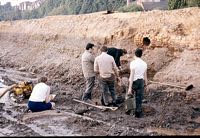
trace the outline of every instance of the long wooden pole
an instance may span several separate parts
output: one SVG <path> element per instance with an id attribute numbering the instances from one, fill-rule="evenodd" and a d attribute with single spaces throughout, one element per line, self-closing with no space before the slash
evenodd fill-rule
<path id="1" fill-rule="evenodd" d="M 73 99 L 74 101 L 85 104 L 91 106 L 104 110 L 106 109 L 110 109 L 114 111 L 118 109 L 118 107 L 113 107 L 101 106 L 95 105 L 88 103 L 86 103 L 86 102 L 75 99 Z"/>
<path id="2" fill-rule="evenodd" d="M 186 89 L 186 87 L 184 87 L 176 85 L 166 83 L 162 83 L 153 81 L 148 81 L 151 83 L 159 84 L 164 85 L 166 85 L 179 88 Z"/>
<path id="3" fill-rule="evenodd" d="M 13 84 L 13 85 L 6 87 L 7 88 L 3 90 L 0 94 L 0 98 L 4 96 L 8 91 L 16 86 L 16 84 Z"/>

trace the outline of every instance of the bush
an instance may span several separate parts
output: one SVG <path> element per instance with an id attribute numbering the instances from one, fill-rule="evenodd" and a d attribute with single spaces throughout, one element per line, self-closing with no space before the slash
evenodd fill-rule
<path id="1" fill-rule="evenodd" d="M 168 2 L 169 10 L 177 9 L 191 7 L 200 7 L 200 0 L 169 0 Z"/>
<path id="2" fill-rule="evenodd" d="M 132 12 L 143 11 L 143 8 L 142 7 L 135 4 L 131 4 L 130 6 L 124 6 L 118 9 L 119 12 Z"/>

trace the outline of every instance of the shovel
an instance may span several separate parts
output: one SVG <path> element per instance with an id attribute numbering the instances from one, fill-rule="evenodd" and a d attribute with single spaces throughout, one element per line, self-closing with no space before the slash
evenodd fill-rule
<path id="1" fill-rule="evenodd" d="M 75 99 L 73 99 L 74 101 L 85 104 L 91 106 L 104 110 L 106 109 L 110 109 L 110 110 L 114 111 L 118 109 L 118 107 L 113 107 L 101 106 L 95 105 L 82 101 Z"/>
<path id="2" fill-rule="evenodd" d="M 179 85 L 174 85 L 166 83 L 162 83 L 153 81 L 148 81 L 151 83 L 159 84 L 164 85 L 166 85 L 179 88 L 186 89 L 184 90 L 188 91 L 194 88 L 194 86 L 192 84 L 186 87 L 178 86 Z"/>

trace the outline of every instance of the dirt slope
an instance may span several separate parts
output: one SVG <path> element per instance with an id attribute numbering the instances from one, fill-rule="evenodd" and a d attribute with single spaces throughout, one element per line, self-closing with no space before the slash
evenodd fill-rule
<path id="1" fill-rule="evenodd" d="M 129 63 L 132 59 L 134 49 L 141 46 L 143 37 L 148 37 L 151 41 L 151 45 L 145 50 L 143 59 L 148 63 L 148 74 L 149 78 L 160 82 L 167 82 L 185 86 L 192 84 L 196 87 L 188 93 L 181 89 L 172 88 L 151 84 L 144 97 L 149 101 L 145 106 L 145 118 L 138 120 L 124 114 L 124 108 L 115 112 L 102 112 L 98 110 L 89 111 L 90 117 L 114 124 L 109 130 L 106 126 L 96 125 L 98 129 L 102 128 L 102 133 L 94 131 L 94 135 L 142 135 L 143 131 L 138 134 L 134 128 L 141 129 L 151 127 L 165 127 L 180 130 L 196 130 L 200 124 L 198 120 L 200 115 L 199 104 L 200 62 L 200 8 L 188 8 L 184 9 L 171 11 L 159 11 L 128 13 L 120 13 L 106 14 L 103 12 L 83 15 L 63 16 L 53 16 L 40 19 L 28 20 L 9 22 L 0 22 L 0 57 L 1 75 L 6 75 L 15 80 L 24 78 L 23 72 L 20 72 L 22 78 L 17 78 L 18 74 L 11 76 L 7 68 L 24 71 L 30 73 L 30 78 L 34 79 L 45 74 L 50 78 L 50 84 L 52 88 L 52 92 L 58 94 L 56 101 L 59 110 L 71 111 L 83 106 L 72 101 L 72 98 L 76 98 L 81 96 L 82 91 L 84 91 L 84 80 L 80 66 L 81 56 L 87 43 L 91 42 L 96 44 L 126 48 L 131 57 L 123 57 L 124 64 L 124 68 L 128 68 Z M 94 127 L 89 120 L 86 125 L 80 128 L 82 135 L 93 135 L 84 129 L 90 130 Z M 99 98 L 99 88 L 97 84 L 95 88 L 94 98 Z M 76 119 L 67 123 L 71 124 L 82 123 Z M 118 85 L 117 95 L 124 94 Z M 130 75 L 126 72 L 125 76 Z M 6 121 L 2 118 L 0 119 Z"/>
<path id="2" fill-rule="evenodd" d="M 163 81 L 169 79 L 176 82 L 178 76 L 178 81 L 182 82 L 186 81 L 193 81 L 197 83 L 199 76 L 199 65 L 191 63 L 190 62 L 198 63 L 199 59 L 197 55 L 200 47 L 200 37 L 199 33 L 200 25 L 200 8 L 188 8 L 188 9 L 169 11 L 158 11 L 130 13 L 116 13 L 107 15 L 102 12 L 92 14 L 72 16 L 54 16 L 41 19 L 7 22 L 0 22 L 0 31 L 1 49 L 0 53 L 2 66 L 7 65 L 20 67 L 24 67 L 28 70 L 38 72 L 52 71 L 51 76 L 55 78 L 60 77 L 66 81 L 72 76 L 82 75 L 80 68 L 80 58 L 86 44 L 89 42 L 104 44 L 108 46 L 124 47 L 125 48 L 132 52 L 135 48 L 140 46 L 143 37 L 149 37 L 152 43 L 146 53 L 145 58 L 151 70 L 158 72 L 162 77 L 164 73 L 164 80 L 158 74 L 155 79 Z M 177 73 L 181 69 L 181 74 Z M 181 65 L 176 67 L 173 65 Z M 176 68 L 176 72 L 172 68 Z"/>

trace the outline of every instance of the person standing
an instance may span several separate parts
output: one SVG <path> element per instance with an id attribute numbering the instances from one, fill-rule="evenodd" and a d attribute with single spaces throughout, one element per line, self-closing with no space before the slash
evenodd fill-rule
<path id="1" fill-rule="evenodd" d="M 115 84 L 115 77 L 117 77 L 119 76 L 118 71 L 118 69 L 115 62 L 113 57 L 107 54 L 107 52 L 108 48 L 106 46 L 102 46 L 100 50 L 102 51 L 101 55 L 100 55 L 95 58 L 94 65 L 94 70 L 98 75 L 99 73 L 99 83 L 102 90 L 101 99 L 102 105 L 108 106 L 110 104 L 109 101 L 109 91 L 110 93 L 112 98 L 112 102 L 113 106 L 117 106 L 116 101 Z"/>
<path id="2" fill-rule="evenodd" d="M 120 49 L 113 47 L 109 48 L 108 49 L 107 54 L 111 55 L 113 57 L 118 68 L 121 70 L 121 64 L 120 57 L 125 55 L 126 53 L 127 55 L 127 50 L 125 49 Z"/>
<path id="3" fill-rule="evenodd" d="M 85 51 L 82 55 L 81 60 L 82 69 L 84 77 L 86 81 L 86 88 L 84 94 L 83 92 L 82 100 L 85 101 L 91 102 L 92 97 L 91 95 L 93 88 L 95 84 L 95 80 L 94 63 L 95 58 L 94 51 L 94 44 L 88 43 L 86 46 Z"/>
<path id="4" fill-rule="evenodd" d="M 33 112 L 41 112 L 39 111 L 49 110 L 54 108 L 55 104 L 54 102 L 49 102 L 54 99 L 55 95 L 50 95 L 50 85 L 49 87 L 46 83 L 47 81 L 47 77 L 42 77 L 39 79 L 39 83 L 35 85 L 31 94 L 29 98 L 28 105 L 28 109 L 32 111 Z"/>
<path id="5" fill-rule="evenodd" d="M 130 64 L 130 71 L 129 82 L 128 95 L 135 94 L 136 103 L 135 116 L 136 117 L 138 118 L 143 117 L 142 104 L 143 97 L 144 91 L 144 87 L 147 86 L 147 63 L 145 62 L 141 59 L 143 52 L 144 51 L 140 48 L 137 48 L 135 52 L 135 57 L 134 55 L 135 60 L 133 60 Z"/>

